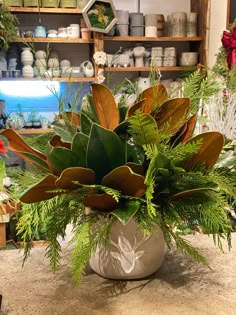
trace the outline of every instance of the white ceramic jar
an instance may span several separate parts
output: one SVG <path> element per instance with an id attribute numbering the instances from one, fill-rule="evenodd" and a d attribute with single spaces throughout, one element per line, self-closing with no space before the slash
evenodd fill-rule
<path id="1" fill-rule="evenodd" d="M 23 47 L 22 50 L 21 57 L 21 61 L 24 66 L 30 65 L 30 67 L 33 63 L 33 59 L 34 61 L 33 55 L 30 48 L 28 47 Z"/>
<path id="2" fill-rule="evenodd" d="M 22 69 L 22 76 L 25 78 L 33 78 L 34 76 L 34 70 L 32 66 L 30 65 L 25 65 Z"/>
<path id="3" fill-rule="evenodd" d="M 175 37 L 185 37 L 187 34 L 187 13 L 185 12 L 176 12 L 171 14 L 171 19 L 170 17 L 171 24 L 172 36 Z"/>
<path id="4" fill-rule="evenodd" d="M 157 37 L 157 27 L 155 26 L 145 26 L 145 37 Z"/>
<path id="5" fill-rule="evenodd" d="M 68 38 L 76 38 L 80 37 L 80 29 L 79 24 L 70 24 L 67 28 L 67 34 Z"/>

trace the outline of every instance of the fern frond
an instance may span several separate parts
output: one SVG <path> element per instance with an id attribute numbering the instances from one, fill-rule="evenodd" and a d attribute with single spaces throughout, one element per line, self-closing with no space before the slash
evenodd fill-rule
<path id="1" fill-rule="evenodd" d="M 187 143 L 181 144 L 181 143 L 174 147 L 172 147 L 169 145 L 162 146 L 161 150 L 165 156 L 171 160 L 175 165 L 178 165 L 182 163 L 188 159 L 194 154 L 197 152 L 200 147 L 202 143 L 202 140 L 199 140 L 191 143 Z"/>
<path id="2" fill-rule="evenodd" d="M 201 254 L 199 250 L 195 247 L 193 247 L 189 241 L 185 239 L 174 233 L 171 233 L 172 238 L 173 238 L 176 245 L 177 250 L 182 253 L 188 256 L 189 256 L 195 261 L 204 265 L 205 266 L 210 268 L 206 257 Z"/>
<path id="3" fill-rule="evenodd" d="M 97 192 L 104 192 L 110 195 L 118 202 L 121 195 L 121 194 L 118 190 L 112 189 L 112 188 L 101 185 L 94 185 L 96 184 L 89 185 L 85 185 L 83 184 L 82 186 L 83 188 L 96 189 Z M 74 182 L 75 184 L 82 185 L 79 182 L 75 181 Z"/>
<path id="4" fill-rule="evenodd" d="M 158 131 L 156 123 L 151 116 L 142 114 L 140 111 L 137 111 L 135 115 L 130 118 L 129 119 L 130 126 L 129 127 L 129 132 L 132 136 L 136 144 L 140 146 L 148 144 L 154 144 L 160 142 L 161 138 L 161 137 Z"/>
<path id="5" fill-rule="evenodd" d="M 198 111 L 200 104 L 200 100 L 204 101 L 208 99 L 220 90 L 220 86 L 218 82 L 214 79 L 212 75 L 207 75 L 207 71 L 206 70 L 202 70 L 200 71 L 196 71 L 192 73 L 186 78 L 183 81 L 182 91 L 183 95 L 182 96 L 190 99 L 191 109 L 191 113 L 195 113 Z"/>
<path id="6" fill-rule="evenodd" d="M 218 168 L 214 169 L 210 172 L 209 176 L 213 182 L 214 181 L 217 184 L 220 190 L 225 193 L 229 196 L 236 197 L 236 183 L 233 178 L 232 179 L 227 169 L 226 170 L 219 168 L 221 169 L 216 169 Z"/>

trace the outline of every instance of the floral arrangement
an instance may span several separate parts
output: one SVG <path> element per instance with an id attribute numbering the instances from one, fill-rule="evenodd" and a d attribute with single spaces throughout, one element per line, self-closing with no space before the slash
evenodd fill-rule
<path id="1" fill-rule="evenodd" d="M 224 167 L 216 168 L 215 166 L 224 144 L 224 136 L 218 132 L 208 132 L 192 137 L 197 115 L 192 112 L 190 98 L 178 98 L 170 99 L 163 85 L 159 84 L 145 90 L 140 94 L 132 107 L 121 106 L 117 107 L 113 94 L 105 85 L 92 84 L 92 94 L 88 95 L 80 113 L 70 112 L 62 113 L 59 120 L 54 123 L 54 133 L 47 145 L 45 152 L 41 152 L 30 146 L 16 133 L 9 128 L 0 133 L 9 140 L 9 149 L 15 152 L 29 163 L 42 170 L 41 178 L 35 184 L 35 178 L 31 186 L 21 193 L 20 198 L 23 212 L 17 228 L 25 243 L 25 258 L 27 258 L 30 248 L 30 242 L 37 228 L 38 221 L 43 220 L 45 224 L 45 231 L 49 245 L 46 250 L 54 270 L 58 267 L 61 250 L 58 236 L 65 237 L 66 226 L 70 223 L 74 226 L 74 252 L 72 256 L 74 278 L 79 280 L 89 259 L 99 245 L 108 243 L 111 227 L 118 221 L 125 225 L 134 218 L 141 230 L 148 234 L 153 233 L 158 225 L 161 228 L 168 246 L 175 244 L 178 250 L 193 257 L 196 261 L 208 265 L 206 258 L 186 240 L 171 228 L 177 221 L 189 226 L 197 224 L 208 234 L 212 234 L 215 243 L 222 249 L 221 238 L 227 238 L 230 247 L 231 224 L 225 209 L 228 204 L 227 196 L 235 194 L 235 179 Z M 91 238 L 90 232 L 97 223 L 99 228 L 95 229 Z"/>

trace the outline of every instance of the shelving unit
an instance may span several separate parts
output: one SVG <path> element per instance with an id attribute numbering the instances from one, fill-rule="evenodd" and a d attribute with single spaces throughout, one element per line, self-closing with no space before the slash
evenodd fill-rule
<path id="1" fill-rule="evenodd" d="M 96 37 L 94 34 L 93 38 L 88 40 L 80 38 L 26 38 L 20 37 L 15 39 L 14 43 L 24 44 L 35 43 L 39 49 L 44 49 L 44 44 L 50 44 L 53 49 L 59 50 L 64 52 L 65 59 L 70 59 L 70 55 L 74 61 L 78 59 L 78 62 L 74 64 L 77 65 L 85 60 L 91 60 L 93 52 L 96 51 L 97 44 L 96 43 Z M 56 28 L 63 25 L 68 25 L 71 23 L 79 23 L 79 17 L 82 13 L 82 9 L 60 8 L 40 8 L 40 11 L 43 22 L 47 29 L 52 28 Z M 37 25 L 39 9 L 36 7 L 9 7 L 9 10 L 17 16 L 20 22 L 20 26 L 23 30 L 28 27 L 34 28 Z M 93 82 L 96 80 L 96 76 L 92 77 L 87 77 L 75 78 L 71 77 L 67 78 L 59 77 L 61 78 L 50 78 L 50 80 L 62 82 Z M 43 80 L 40 78 L 1 78 L 7 80 Z M 82 45 L 82 53 L 81 50 L 78 45 Z M 80 56 L 80 51 L 85 57 Z M 85 48 L 87 44 L 89 48 Z M 65 53 L 68 49 L 69 53 Z"/>
<path id="2" fill-rule="evenodd" d="M 74 45 L 89 44 L 89 54 L 88 59 L 92 59 L 92 54 L 97 51 L 104 51 L 109 53 L 109 48 L 121 42 L 134 44 L 138 42 L 146 44 L 151 43 L 155 46 L 164 46 L 168 45 L 180 47 L 184 47 L 185 51 L 190 50 L 188 51 L 198 52 L 200 64 L 205 65 L 206 63 L 206 36 L 207 22 L 208 6 L 209 0 L 185 0 L 190 2 L 190 11 L 198 13 L 198 36 L 194 37 L 136 37 L 128 36 L 124 37 L 118 36 L 107 36 L 100 33 L 93 32 L 93 39 L 88 40 L 84 40 L 80 38 L 72 39 L 68 38 L 64 39 L 58 38 L 35 38 L 31 39 L 19 38 L 14 42 L 25 43 L 33 42 L 39 45 L 45 43 L 62 45 L 76 44 Z M 79 14 L 83 14 L 81 9 L 51 8 L 40 8 L 40 12 L 44 16 L 46 21 L 46 16 L 50 16 L 50 24 L 52 19 L 62 21 L 66 16 L 72 18 L 77 18 Z M 22 18 L 22 16 L 27 17 L 27 21 L 32 16 L 36 17 L 38 13 L 38 7 L 10 7 L 10 11 L 18 15 Z M 146 72 L 151 69 L 148 67 L 105 67 L 106 72 Z M 177 66 L 175 67 L 159 67 L 158 70 L 165 72 L 175 72 L 190 71 L 196 69 L 196 67 L 185 67 Z M 91 78 L 57 78 L 56 81 L 66 82 L 70 81 L 79 82 L 86 81 L 84 82 L 96 81 L 97 71 L 95 66 L 95 77 Z"/>

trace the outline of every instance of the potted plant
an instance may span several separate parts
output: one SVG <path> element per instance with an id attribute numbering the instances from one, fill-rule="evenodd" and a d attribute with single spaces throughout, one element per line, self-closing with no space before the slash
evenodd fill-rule
<path id="1" fill-rule="evenodd" d="M 80 113 L 62 113 L 59 120 L 54 123 L 54 133 L 43 153 L 30 146 L 16 133 L 11 128 L 0 133 L 9 140 L 9 149 L 14 151 L 27 161 L 43 171 L 43 177 L 20 195 L 22 206 L 31 204 L 31 215 L 38 218 L 38 212 L 45 220 L 45 233 L 49 242 L 47 252 L 54 270 L 58 267 L 61 249 L 58 236 L 64 237 L 66 227 L 70 222 L 74 227 L 73 273 L 76 279 L 80 278 L 89 259 L 94 270 L 103 277 L 132 279 L 146 276 L 154 272 L 155 258 L 150 257 L 152 252 L 161 254 L 160 260 L 156 262 L 158 267 L 161 263 L 165 250 L 162 240 L 163 236 L 167 246 L 176 245 L 177 249 L 191 256 L 197 261 L 207 265 L 207 260 L 199 251 L 172 229 L 172 225 L 178 222 L 185 222 L 188 227 L 197 222 L 207 234 L 212 234 L 215 242 L 221 248 L 221 238 L 227 238 L 230 246 L 231 225 L 225 209 L 227 202 L 226 194 L 235 194 L 233 181 L 222 168 L 218 171 L 214 166 L 223 148 L 224 138 L 220 132 L 209 132 L 192 137 L 197 114 L 191 114 L 191 104 L 188 98 L 169 99 L 167 92 L 162 84 L 151 87 L 141 93 L 133 106 L 127 109 L 126 115 L 121 115 L 111 92 L 106 86 L 99 84 L 92 84 L 92 94 L 88 95 Z M 26 221 L 19 221 L 18 230 L 25 241 L 25 257 L 28 256 L 30 236 L 35 225 L 29 228 Z M 149 241 L 153 236 L 155 241 L 150 247 Z M 148 252 L 144 247 L 147 240 Z M 145 270 L 149 265 L 149 257 L 151 269 Z M 159 240 L 161 248 L 157 250 Z"/>
<path id="2" fill-rule="evenodd" d="M 16 38 L 17 34 L 17 28 L 18 21 L 15 15 L 12 14 L 7 7 L 0 2 L 0 50 L 9 48 L 9 44 Z"/>

